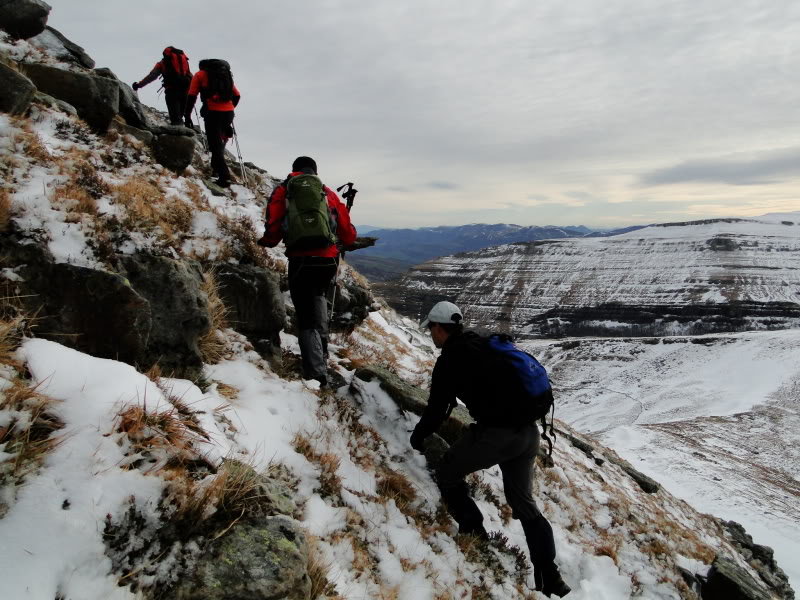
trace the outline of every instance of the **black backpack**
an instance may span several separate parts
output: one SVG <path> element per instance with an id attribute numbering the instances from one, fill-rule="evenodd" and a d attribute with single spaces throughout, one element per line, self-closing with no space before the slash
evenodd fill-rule
<path id="1" fill-rule="evenodd" d="M 163 58 L 162 63 L 163 67 L 162 76 L 165 87 L 188 87 L 191 81 L 192 75 L 190 70 L 187 56 L 182 50 L 169 46 L 163 52 Z"/>
<path id="2" fill-rule="evenodd" d="M 212 99 L 219 102 L 226 102 L 233 99 L 233 79 L 230 65 L 227 61 L 220 59 L 205 59 L 200 61 L 198 69 L 206 71 L 208 78 L 208 85 L 205 89 L 201 90 L 201 98 L 205 101 Z"/>

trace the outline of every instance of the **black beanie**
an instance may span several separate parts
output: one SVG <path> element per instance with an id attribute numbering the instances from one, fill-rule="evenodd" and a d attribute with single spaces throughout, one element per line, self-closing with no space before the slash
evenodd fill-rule
<path id="1" fill-rule="evenodd" d="M 307 169 L 311 169 L 315 175 L 317 172 L 317 166 L 315 160 L 307 156 L 302 156 L 295 159 L 292 165 L 292 172 L 299 172 L 303 171 Z"/>

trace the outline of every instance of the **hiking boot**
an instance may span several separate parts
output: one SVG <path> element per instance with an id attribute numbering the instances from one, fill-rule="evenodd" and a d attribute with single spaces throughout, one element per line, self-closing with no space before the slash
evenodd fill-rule
<path id="1" fill-rule="evenodd" d="M 222 188 L 230 188 L 231 184 L 230 180 L 226 179 L 219 179 L 213 183 Z"/>
<path id="2" fill-rule="evenodd" d="M 487 532 L 482 523 L 475 524 L 468 524 L 459 526 L 458 535 L 471 535 L 482 541 L 488 541 L 489 537 Z"/>
<path id="3" fill-rule="evenodd" d="M 538 566 L 534 565 L 534 571 L 535 589 L 548 597 L 554 596 L 563 597 L 570 593 L 571 589 L 564 581 L 555 563 L 550 563 L 549 565 L 543 566 Z"/>

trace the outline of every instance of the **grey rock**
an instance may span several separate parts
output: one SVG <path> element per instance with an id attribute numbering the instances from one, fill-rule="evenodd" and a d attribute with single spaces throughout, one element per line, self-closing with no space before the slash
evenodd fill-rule
<path id="1" fill-rule="evenodd" d="M 155 125 L 149 129 L 156 135 L 168 135 L 179 136 L 196 137 L 196 130 L 180 125 Z"/>
<path id="2" fill-rule="evenodd" d="M 761 579 L 784 600 L 793 600 L 795 596 L 785 572 L 779 567 L 774 557 L 774 552 L 772 548 L 755 543 L 750 535 L 746 531 L 742 525 L 734 521 L 722 522 L 733 544 L 744 558 L 758 573 Z"/>
<path id="3" fill-rule="evenodd" d="M 138 97 L 130 86 L 123 82 L 119 81 L 120 113 L 127 123 L 132 126 L 141 129 L 150 129 L 150 123 L 141 103 L 139 102 Z"/>
<path id="4" fill-rule="evenodd" d="M 246 520 L 238 523 L 225 535 L 214 543 L 214 547 L 201 558 L 194 576 L 182 581 L 172 595 L 177 600 L 309 600 L 312 585 L 308 573 L 308 544 L 298 522 L 285 516 L 275 516 L 260 520 Z"/>
<path id="5" fill-rule="evenodd" d="M 95 62 L 85 51 L 82 47 L 71 41 L 53 27 L 47 26 L 44 31 L 29 40 L 31 44 L 62 61 L 74 64 L 81 67 L 91 69 L 95 68 Z"/>
<path id="6" fill-rule="evenodd" d="M 284 515 L 292 517 L 297 516 L 298 508 L 293 498 L 293 494 L 289 487 L 282 481 L 270 477 L 264 474 L 258 474 L 251 466 L 234 459 L 226 459 L 225 464 L 227 469 L 235 479 L 241 477 L 246 480 L 255 480 L 245 514 L 246 517 L 261 518 L 269 516 Z"/>
<path id="7" fill-rule="evenodd" d="M 11 114 L 18 115 L 24 114 L 28 109 L 36 91 L 36 87 L 27 77 L 5 64 L 0 63 L 0 111 Z"/>
<path id="8" fill-rule="evenodd" d="M 353 278 L 339 278 L 336 283 L 337 287 L 333 315 L 330 325 L 332 331 L 339 331 L 350 332 L 366 319 L 375 302 L 374 296 L 369 288 L 361 286 Z"/>
<path id="9" fill-rule="evenodd" d="M 24 280 L 17 283 L 19 296 L 29 314 L 36 315 L 36 336 L 50 339 L 93 356 L 116 359 L 133 364 L 139 363 L 145 355 L 152 321 L 150 303 L 131 288 L 124 276 L 64 263 L 56 263 L 47 248 L 34 244 L 19 244 L 9 236 L 0 236 L 0 263 L 7 267 L 18 267 L 17 272 Z"/>
<path id="10" fill-rule="evenodd" d="M 203 182 L 207 188 L 211 191 L 212 195 L 219 197 L 224 196 L 229 196 L 230 192 L 214 183 L 213 181 L 204 179 Z"/>
<path id="11" fill-rule="evenodd" d="M 201 374 L 202 362 L 197 340 L 210 329 L 207 295 L 201 290 L 203 278 L 198 265 L 193 261 L 180 261 L 165 257 L 142 254 L 121 257 L 120 262 L 124 274 L 135 291 L 150 302 L 153 323 L 143 367 L 158 363 L 165 373 L 171 372 L 189 379 L 196 379 Z"/>
<path id="12" fill-rule="evenodd" d="M 380 386 L 394 401 L 401 411 L 406 411 L 421 415 L 427 405 L 428 399 L 428 393 L 407 383 L 398 376 L 383 368 L 375 365 L 371 365 L 357 369 L 351 385 L 356 393 L 360 393 L 358 381 L 369 382 L 375 380 L 379 381 Z M 461 437 L 464 429 L 474 422 L 465 408 L 459 405 L 452 412 L 437 432 L 447 443 L 452 444 Z"/>
<path id="13" fill-rule="evenodd" d="M 129 135 L 147 145 L 150 145 L 154 139 L 154 135 L 149 131 L 132 126 L 119 120 L 119 116 L 113 120 L 109 127 L 110 130 L 114 130 L 123 135 Z"/>
<path id="14" fill-rule="evenodd" d="M 228 311 L 228 321 L 232 328 L 246 336 L 259 352 L 274 360 L 280 356 L 280 332 L 286 323 L 286 307 L 280 288 L 280 278 L 278 274 L 263 268 L 250 265 L 222 264 L 216 272 L 220 295 Z"/>
<path id="15" fill-rule="evenodd" d="M 178 174 L 182 173 L 191 163 L 195 150 L 195 143 L 192 137 L 181 135 L 173 135 L 165 134 L 156 136 L 151 145 L 154 157 L 157 162 L 168 169 Z"/>
<path id="16" fill-rule="evenodd" d="M 0 0 L 0 28 L 7 32 L 13 37 L 20 39 L 26 39 L 36 36 L 45 30 L 51 6 L 41 0 Z"/>
<path id="17" fill-rule="evenodd" d="M 749 573 L 729 559 L 724 557 L 718 556 L 713 563 L 706 580 L 702 586 L 702 600 L 770 600 L 771 596 L 762 585 L 757 582 Z"/>
<path id="18" fill-rule="evenodd" d="M 118 78 L 113 72 L 110 68 L 104 67 L 94 69 L 94 74 L 97 76 L 115 80 L 118 81 Z"/>
<path id="19" fill-rule="evenodd" d="M 67 114 L 74 116 L 78 116 L 77 110 L 72 105 L 68 103 L 38 91 L 34 96 L 35 101 Z"/>
<path id="20" fill-rule="evenodd" d="M 41 64 L 23 63 L 21 66 L 39 90 L 74 106 L 81 118 L 98 131 L 106 131 L 113 118 L 119 111 L 119 83 L 109 78 L 95 76 Z"/>

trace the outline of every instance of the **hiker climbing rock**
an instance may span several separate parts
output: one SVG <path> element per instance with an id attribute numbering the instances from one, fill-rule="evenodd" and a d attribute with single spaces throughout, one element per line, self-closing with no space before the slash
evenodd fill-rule
<path id="1" fill-rule="evenodd" d="M 200 61 L 198 70 L 192 78 L 188 93 L 188 98 L 185 111 L 186 119 L 190 120 L 191 113 L 194 108 L 198 94 L 201 96 L 202 104 L 200 114 L 204 121 L 209 150 L 211 154 L 211 167 L 218 179 L 215 183 L 221 187 L 230 187 L 230 173 L 224 156 L 225 146 L 234 134 L 233 124 L 235 108 L 240 100 L 240 94 L 234 83 L 229 63 L 219 59 L 206 59 Z"/>
<path id="2" fill-rule="evenodd" d="M 185 124 L 188 128 L 193 126 L 189 113 L 185 110 L 187 99 L 187 95 L 192 77 L 188 62 L 188 58 L 182 50 L 170 46 L 164 49 L 162 61 L 157 62 L 149 74 L 142 80 L 133 84 L 132 88 L 136 91 L 161 77 L 171 125 L 178 125 Z"/>
<path id="3" fill-rule="evenodd" d="M 316 379 L 323 388 L 327 385 L 328 328 L 327 291 L 338 270 L 339 246 L 346 248 L 354 243 L 357 235 L 346 208 L 334 191 L 323 184 L 318 176 L 316 163 L 312 158 L 304 156 L 294 160 L 291 175 L 273 191 L 267 206 L 265 235 L 258 241 L 261 246 L 274 247 L 283 240 L 286 246 L 290 295 L 296 311 L 299 341 L 305 379 Z"/>
<path id="4" fill-rule="evenodd" d="M 465 478 L 471 473 L 497 465 L 501 468 L 505 494 L 514 518 L 520 520 L 530 551 L 536 587 L 546 595 L 564 596 L 570 592 L 555 563 L 555 545 L 551 526 L 539 510 L 532 496 L 533 470 L 541 439 L 537 425 L 526 405 L 537 400 L 524 392 L 513 393 L 508 382 L 501 380 L 503 369 L 495 367 L 489 338 L 463 328 L 463 315 L 455 304 L 443 300 L 432 308 L 422 327 L 428 327 L 436 347 L 442 350 L 433 370 L 428 404 L 410 439 L 411 446 L 422 453 L 425 439 L 443 423 L 458 398 L 464 403 L 475 421 L 455 444 L 449 448 L 436 468 L 436 480 L 448 510 L 459 526 L 459 534 L 470 534 L 487 539 L 482 513 L 470 495 Z"/>

